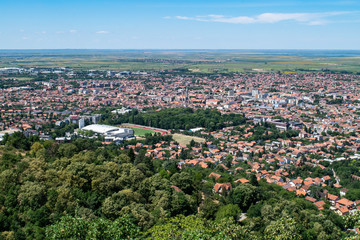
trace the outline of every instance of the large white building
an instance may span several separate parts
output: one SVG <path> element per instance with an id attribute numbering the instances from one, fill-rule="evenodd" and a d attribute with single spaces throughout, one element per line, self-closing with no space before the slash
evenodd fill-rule
<path id="1" fill-rule="evenodd" d="M 134 132 L 132 129 L 126 128 L 122 128 L 106 125 L 96 124 L 92 124 L 82 128 L 81 130 L 88 131 L 92 131 L 97 134 L 105 137 L 105 141 L 109 142 L 114 141 L 122 141 L 126 139 L 134 137 Z"/>
<path id="2" fill-rule="evenodd" d="M 0 73 L 18 73 L 22 70 L 20 68 L 0 68 Z"/>
<path id="3" fill-rule="evenodd" d="M 116 114 L 124 114 L 132 111 L 132 109 L 127 109 L 123 107 L 124 108 L 118 109 L 111 111 L 111 113 Z"/>

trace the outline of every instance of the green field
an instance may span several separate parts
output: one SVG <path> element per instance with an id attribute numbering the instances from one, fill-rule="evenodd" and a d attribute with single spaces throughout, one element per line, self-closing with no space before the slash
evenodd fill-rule
<path id="1" fill-rule="evenodd" d="M 185 145 L 189 144 L 191 140 L 195 140 L 193 141 L 200 143 L 205 141 L 205 139 L 198 137 L 189 136 L 181 134 L 176 133 L 174 134 L 173 135 L 173 139 L 179 143 L 180 144 Z"/>
<path id="2" fill-rule="evenodd" d="M 194 140 L 196 142 L 200 143 L 205 141 L 205 139 L 198 137 L 189 136 L 181 134 L 176 133 L 172 135 L 174 140 L 180 144 L 185 145 L 189 144 L 191 140 Z M 158 131 L 149 130 L 126 125 L 122 125 L 121 127 L 129 128 L 134 130 L 134 135 L 139 137 L 143 137 L 148 133 L 152 134 L 157 132 Z"/>
<path id="3" fill-rule="evenodd" d="M 178 69 L 187 69 L 191 72 L 196 73 L 208 73 L 255 72 L 292 72 L 321 71 L 326 70 L 337 71 L 360 72 L 360 52 L 356 52 L 352 55 L 337 56 L 316 55 L 307 54 L 301 51 L 295 52 L 277 51 L 263 52 L 259 51 L 249 52 L 238 50 L 212 50 L 203 50 L 183 51 L 177 50 L 139 50 L 135 51 L 117 50 L 12 50 L 0 50 L 0 67 L 19 67 L 23 68 L 38 67 L 69 67 L 76 70 L 87 70 L 91 69 L 102 70 L 135 71 L 152 71 Z"/>
<path id="4" fill-rule="evenodd" d="M 124 127 L 131 129 L 135 130 L 134 131 L 134 135 L 137 136 L 142 137 L 146 136 L 144 135 L 148 133 L 152 134 L 158 132 L 156 131 L 145 129 L 133 127 L 125 126 Z"/>
<path id="5" fill-rule="evenodd" d="M 15 79 L 19 81 L 29 81 L 35 79 L 31 77 L 13 77 L 13 79 Z"/>

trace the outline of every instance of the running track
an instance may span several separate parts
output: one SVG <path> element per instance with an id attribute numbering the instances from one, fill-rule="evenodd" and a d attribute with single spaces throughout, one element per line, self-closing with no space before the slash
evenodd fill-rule
<path id="1" fill-rule="evenodd" d="M 122 126 L 127 127 L 125 126 L 139 128 L 153 131 L 160 132 L 162 136 L 169 133 L 169 131 L 164 129 L 150 127 L 141 125 L 127 123 L 123 123 L 125 124 L 122 124 Z"/>

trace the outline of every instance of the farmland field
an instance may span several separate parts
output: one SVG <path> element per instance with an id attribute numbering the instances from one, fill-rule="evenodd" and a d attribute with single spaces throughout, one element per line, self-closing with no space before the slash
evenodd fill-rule
<path id="1" fill-rule="evenodd" d="M 194 50 L 190 51 L 182 50 L 0 50 L 0 68 L 5 67 L 18 67 L 22 68 L 39 67 L 45 68 L 56 67 L 69 67 L 76 70 L 88 70 L 92 69 L 101 70 L 134 71 L 152 71 L 182 69 L 194 73 L 214 73 L 249 72 L 295 72 L 318 71 L 335 71 L 360 72 L 359 51 L 320 51 L 306 50 L 302 51 L 292 50 Z"/>

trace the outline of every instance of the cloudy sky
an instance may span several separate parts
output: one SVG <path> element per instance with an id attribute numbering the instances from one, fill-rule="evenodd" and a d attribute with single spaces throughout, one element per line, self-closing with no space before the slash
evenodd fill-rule
<path id="1" fill-rule="evenodd" d="M 221 1 L 209 0 L 151 0 L 146 1 L 129 0 L 1 0 L 0 24 L 0 49 L 62 49 L 66 48 L 75 49 L 356 49 L 360 50 L 360 0 L 310 0 L 293 1 L 289 0 L 274 1 L 266 0 L 225 0 Z"/>

